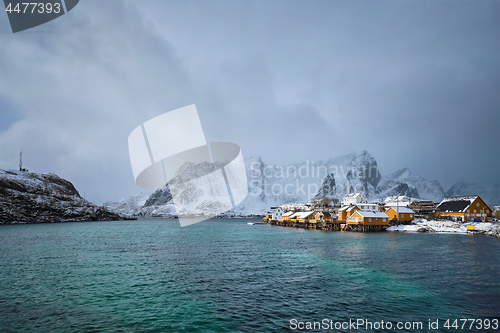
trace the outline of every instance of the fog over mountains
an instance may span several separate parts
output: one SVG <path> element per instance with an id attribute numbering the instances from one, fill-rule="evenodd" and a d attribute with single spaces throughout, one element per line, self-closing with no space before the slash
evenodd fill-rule
<path id="1" fill-rule="evenodd" d="M 499 184 L 473 184 L 457 183 L 445 193 L 439 182 L 435 180 L 430 181 L 411 173 L 408 168 L 403 168 L 385 176 L 380 175 L 376 159 L 365 150 L 359 154 L 353 153 L 326 160 L 309 161 L 288 165 L 268 165 L 259 157 L 252 157 L 245 159 L 249 194 L 243 202 L 227 212 L 227 216 L 243 216 L 255 214 L 262 214 L 271 207 L 288 203 L 307 202 L 313 198 L 328 197 L 342 199 L 347 193 L 358 192 L 364 193 L 368 201 L 375 202 L 388 196 L 406 195 L 416 199 L 440 201 L 446 196 L 479 194 L 490 205 L 499 204 Z M 177 215 L 169 188 L 165 186 L 150 195 L 140 194 L 118 202 L 108 202 L 104 205 L 117 212 L 128 214 L 139 214 L 153 216 L 169 216 Z M 188 179 L 191 172 L 195 172 L 195 166 L 186 164 L 172 182 L 179 189 L 190 195 L 186 197 L 181 208 L 184 213 L 200 214 L 218 208 L 218 197 L 221 193 L 213 193 L 213 188 L 209 183 L 195 191 L 190 188 L 182 189 L 181 179 Z"/>

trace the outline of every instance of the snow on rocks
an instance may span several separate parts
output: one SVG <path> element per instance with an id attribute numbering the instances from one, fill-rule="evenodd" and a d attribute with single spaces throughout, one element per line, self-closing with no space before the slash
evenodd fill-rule
<path id="1" fill-rule="evenodd" d="M 467 223 L 447 221 L 439 221 L 433 220 L 429 221 L 422 219 L 418 220 L 415 220 L 414 224 L 408 225 L 398 225 L 392 226 L 386 229 L 388 231 L 415 232 L 430 232 L 453 233 L 467 234 L 467 225 L 473 225 L 474 227 L 473 233 L 495 236 L 500 238 L 500 222 L 473 222 Z"/>
<path id="2" fill-rule="evenodd" d="M 102 207 L 97 206 L 80 197 L 72 183 L 53 174 L 43 174 L 0 169 L 0 224 L 23 223 L 61 222 L 74 221 L 91 221 L 114 220 L 123 219 L 120 215 L 113 213 Z"/>

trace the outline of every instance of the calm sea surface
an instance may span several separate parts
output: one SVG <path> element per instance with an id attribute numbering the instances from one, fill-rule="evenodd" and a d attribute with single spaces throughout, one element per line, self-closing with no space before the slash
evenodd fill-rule
<path id="1" fill-rule="evenodd" d="M 477 318 L 493 320 L 500 317 L 500 240 L 493 237 L 474 235 L 385 233 L 357 233 L 312 231 L 265 225 L 246 225 L 251 219 L 214 219 L 183 228 L 173 219 L 143 219 L 135 221 L 75 223 L 0 226 L 0 332 L 11 332 L 296 332 L 301 330 L 290 328 L 290 320 L 295 319 L 299 322 L 319 322 L 326 319 L 332 323 L 360 319 L 376 322 L 423 322 L 423 330 L 404 329 L 409 332 L 428 331 L 428 322 L 439 320 L 440 332 L 458 332 L 467 330 L 442 328 L 446 319 Z M 403 332 L 394 328 L 377 332 Z M 357 331 L 373 331 L 364 327 Z M 332 331 L 352 331 L 347 328 Z M 324 329 L 302 331 L 329 331 Z"/>

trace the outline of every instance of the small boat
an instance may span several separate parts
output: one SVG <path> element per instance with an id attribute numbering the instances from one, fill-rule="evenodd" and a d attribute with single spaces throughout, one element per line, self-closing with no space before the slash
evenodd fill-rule
<path id="1" fill-rule="evenodd" d="M 263 225 L 268 223 L 265 222 L 249 222 L 246 224 L 253 225 Z"/>

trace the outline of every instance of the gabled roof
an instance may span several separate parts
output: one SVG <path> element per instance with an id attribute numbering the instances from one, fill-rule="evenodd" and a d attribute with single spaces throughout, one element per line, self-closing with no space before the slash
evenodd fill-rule
<path id="1" fill-rule="evenodd" d="M 364 218 L 389 218 L 387 217 L 389 216 L 382 212 L 364 211 L 356 211 L 356 213 L 360 215 Z"/>
<path id="2" fill-rule="evenodd" d="M 436 208 L 436 212 L 464 212 L 472 203 L 479 196 L 462 196 L 458 197 L 448 197 L 443 200 Z"/>
<path id="3" fill-rule="evenodd" d="M 294 212 L 290 211 L 291 212 L 287 212 L 282 215 L 284 217 L 290 216 L 294 214 Z"/>
<path id="4" fill-rule="evenodd" d="M 339 212 L 342 211 L 346 210 L 347 209 L 351 207 L 349 206 L 345 206 L 343 207 L 338 210 Z"/>
<path id="5" fill-rule="evenodd" d="M 391 209 L 400 213 L 408 213 L 413 214 L 414 212 L 414 211 L 406 207 L 388 207 L 386 210 L 386 212 L 390 210 Z"/>
<path id="6" fill-rule="evenodd" d="M 349 212 L 353 210 L 355 208 L 359 210 L 359 209 L 360 208 L 355 205 L 350 207 L 347 209 L 347 212 Z"/>
<path id="7" fill-rule="evenodd" d="M 300 212 L 298 216 L 296 216 L 300 219 L 304 219 L 309 216 L 315 213 L 311 211 L 308 212 Z"/>
<path id="8" fill-rule="evenodd" d="M 324 211 L 320 211 L 322 212 L 316 212 L 315 215 L 322 214 L 324 215 L 322 216 L 328 216 L 328 217 L 332 216 L 330 212 Z"/>

